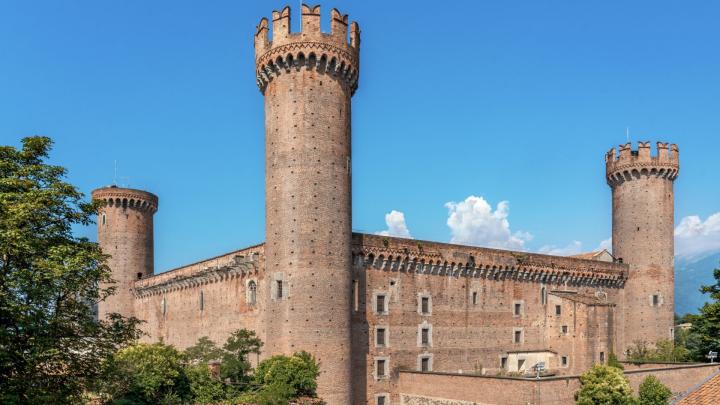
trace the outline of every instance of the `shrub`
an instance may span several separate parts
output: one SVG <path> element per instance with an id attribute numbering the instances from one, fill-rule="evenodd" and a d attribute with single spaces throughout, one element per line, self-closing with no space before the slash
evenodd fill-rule
<path id="1" fill-rule="evenodd" d="M 608 366 L 617 368 L 621 370 L 624 370 L 624 366 L 620 363 L 617 357 L 612 351 L 609 355 L 608 360 Z"/>
<path id="2" fill-rule="evenodd" d="M 268 390 L 277 395 L 281 395 L 291 398 L 306 396 L 312 397 L 316 396 L 317 382 L 317 378 L 319 374 L 319 366 L 315 358 L 307 352 L 302 351 L 288 357 L 283 355 L 274 356 L 260 363 L 255 371 L 254 382 L 256 386 L 262 387 L 261 392 Z"/>
<path id="3" fill-rule="evenodd" d="M 185 370 L 189 381 L 190 392 L 192 399 L 195 404 L 214 404 L 226 399 L 225 385 L 212 375 L 207 365 L 203 363 L 200 364 L 187 366 Z"/>
<path id="4" fill-rule="evenodd" d="M 582 405 L 627 405 L 636 403 L 632 395 L 632 391 L 628 380 L 618 368 L 597 364 L 580 377 L 581 383 L 581 388 L 577 394 L 577 404 Z"/>
<path id="5" fill-rule="evenodd" d="M 189 384 L 183 365 L 183 355 L 172 346 L 161 343 L 153 344 L 138 344 L 119 350 L 106 366 L 106 370 L 101 389 L 103 395 L 114 401 L 127 401 L 138 404 L 166 404 L 179 403 L 189 397 Z"/>
<path id="6" fill-rule="evenodd" d="M 669 388 L 664 385 L 654 376 L 650 375 L 644 379 L 639 388 L 639 401 L 640 405 L 667 405 L 672 394 Z"/>

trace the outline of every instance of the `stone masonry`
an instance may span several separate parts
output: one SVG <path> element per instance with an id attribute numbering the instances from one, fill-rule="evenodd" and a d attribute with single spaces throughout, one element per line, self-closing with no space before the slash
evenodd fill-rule
<path id="1" fill-rule="evenodd" d="M 497 376 L 533 374 L 536 363 L 544 362 L 548 373 L 561 376 L 577 374 L 615 353 L 620 356 L 635 339 L 653 342 L 673 336 L 673 182 L 679 170 L 677 146 L 659 143 L 655 157 L 646 142 L 634 151 L 629 143 L 606 154 L 606 178 L 613 195 L 613 256 L 606 261 L 553 256 L 371 235 L 351 232 L 351 99 L 358 86 L 360 32 L 357 23 L 348 24 L 348 17 L 333 8 L 329 33 L 320 32 L 321 8 L 302 5 L 302 31 L 290 32 L 290 7 L 272 13 L 272 21 L 262 18 L 255 32 L 256 80 L 265 102 L 266 216 L 266 242 L 158 274 L 153 274 L 153 216 L 159 204 L 155 194 L 110 186 L 93 191 L 93 199 L 106 201 L 98 217 L 98 241 L 109 258 L 118 293 L 99 305 L 101 318 L 112 312 L 143 319 L 147 342 L 161 340 L 185 349 L 204 335 L 221 344 L 236 328 L 252 328 L 265 343 L 262 354 L 250 360 L 254 363 L 275 354 L 307 350 L 322 363 L 318 392 L 330 404 L 400 404 L 400 375 L 403 370 Z"/>

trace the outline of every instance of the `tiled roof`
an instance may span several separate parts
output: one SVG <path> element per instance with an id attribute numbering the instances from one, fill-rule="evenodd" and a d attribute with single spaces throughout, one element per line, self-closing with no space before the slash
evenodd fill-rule
<path id="1" fill-rule="evenodd" d="M 685 393 L 674 402 L 675 405 L 715 405 L 720 404 L 720 370 L 702 384 L 692 389 Z"/>

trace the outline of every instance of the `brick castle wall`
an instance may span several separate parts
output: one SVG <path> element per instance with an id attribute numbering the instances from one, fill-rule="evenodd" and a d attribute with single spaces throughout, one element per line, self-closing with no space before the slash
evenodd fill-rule
<path id="1" fill-rule="evenodd" d="M 607 180 L 612 190 L 612 236 L 614 256 L 630 265 L 629 279 L 625 287 L 624 300 L 620 303 L 624 309 L 624 318 L 619 353 L 623 353 L 628 346 L 639 340 L 654 343 L 660 339 L 673 339 L 674 311 L 674 202 L 673 183 L 679 172 L 679 162 L 677 146 L 658 142 L 656 156 L 652 156 L 649 143 L 640 142 L 636 151 L 630 143 L 622 145 L 618 155 L 614 147 L 606 156 L 606 166 Z"/>
<path id="2" fill-rule="evenodd" d="M 267 326 L 267 351 L 274 353 L 291 353 L 305 349 L 315 355 L 323 366 L 319 380 L 319 393 L 330 405 L 351 403 L 351 380 L 350 278 L 351 198 L 350 149 L 351 97 L 356 87 L 359 50 L 359 32 L 355 23 L 348 43 L 348 17 L 333 9 L 331 13 L 331 33 L 320 32 L 320 7 L 302 6 L 302 30 L 298 33 L 290 33 L 290 7 L 273 13 L 272 41 L 268 40 L 267 19 L 261 20 L 255 39 L 256 60 L 258 84 L 265 100 L 266 193 L 266 269 L 271 288 L 270 299 L 266 302 L 268 319 L 274 319 Z"/>
<path id="3" fill-rule="evenodd" d="M 93 190 L 92 199 L 104 202 L 104 206 L 99 209 L 97 221 L 98 242 L 103 252 L 110 256 L 107 263 L 112 271 L 112 276 L 115 281 L 116 292 L 98 305 L 98 317 L 103 320 L 108 313 L 115 312 L 127 317 L 134 316 L 133 298 L 131 290 L 135 281 L 141 278 L 154 275 L 153 216 L 158 206 L 158 197 L 145 191 L 111 186 Z"/>

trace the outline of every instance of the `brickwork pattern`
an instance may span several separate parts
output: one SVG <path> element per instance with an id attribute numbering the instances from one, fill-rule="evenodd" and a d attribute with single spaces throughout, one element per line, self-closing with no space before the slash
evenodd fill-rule
<path id="1" fill-rule="evenodd" d="M 110 256 L 108 263 L 115 283 L 116 293 L 98 304 L 98 317 L 103 320 L 108 313 L 115 312 L 127 317 L 135 316 L 132 292 L 133 283 L 139 279 L 153 275 L 154 265 L 153 215 L 157 211 L 158 199 L 155 195 L 144 191 L 111 186 L 93 190 L 92 199 L 102 201 L 106 204 L 99 210 L 97 223 L 98 229 L 98 243 L 104 253 Z"/>
<path id="2" fill-rule="evenodd" d="M 272 41 L 268 40 L 268 20 L 262 19 L 256 32 L 255 43 L 258 84 L 265 98 L 266 162 L 266 270 L 271 286 L 271 297 L 267 304 L 268 317 L 275 321 L 267 325 L 268 350 L 277 354 L 306 350 L 314 354 L 323 366 L 319 380 L 319 394 L 331 404 L 346 404 L 352 401 L 350 314 L 351 162 L 351 97 L 357 86 L 359 45 L 359 31 L 356 23 L 351 26 L 351 42 L 347 40 L 348 18 L 334 9 L 331 13 L 331 34 L 320 32 L 320 7 L 302 5 L 302 32 L 290 33 L 290 7 L 273 13 Z"/>
<path id="3" fill-rule="evenodd" d="M 630 265 L 630 271 L 622 303 L 624 326 L 621 330 L 619 355 L 625 352 L 628 346 L 639 340 L 653 343 L 661 339 L 672 339 L 674 316 L 674 200 L 673 183 L 679 172 L 679 158 L 677 145 L 657 142 L 656 155 L 651 154 L 650 142 L 640 142 L 636 151 L 630 143 L 620 146 L 619 154 L 613 147 L 606 155 L 606 179 L 612 190 L 612 239 L 614 256 Z"/>

